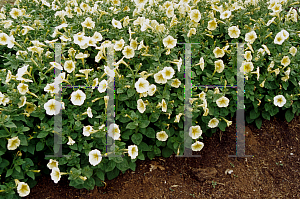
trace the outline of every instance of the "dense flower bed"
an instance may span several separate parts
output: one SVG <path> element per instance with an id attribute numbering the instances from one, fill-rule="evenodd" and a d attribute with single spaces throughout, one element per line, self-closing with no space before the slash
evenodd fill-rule
<path id="1" fill-rule="evenodd" d="M 114 0 L 110 1 L 74 0 L 64 1 L 56 0 L 50 3 L 45 0 L 17 0 L 14 6 L 7 5 L 0 10 L 0 44 L 3 49 L 12 49 L 17 53 L 1 53 L 4 63 L 1 67 L 0 106 L 0 151 L 1 197 L 14 198 L 26 196 L 36 183 L 35 176 L 41 170 L 48 172 L 55 183 L 61 179 L 61 175 L 68 175 L 71 187 L 93 189 L 95 185 L 103 187 L 105 179 L 112 179 L 128 169 L 135 170 L 135 160 L 159 156 L 168 157 L 173 153 L 182 155 L 184 150 L 184 139 L 188 139 L 189 147 L 194 151 L 200 151 L 204 146 L 202 134 L 210 136 L 219 128 L 223 131 L 232 123 L 229 119 L 236 111 L 236 89 L 227 87 L 210 90 L 206 88 L 194 87 L 189 101 L 192 106 L 192 125 L 189 129 L 189 137 L 184 136 L 184 118 L 185 70 L 183 63 L 185 56 L 184 46 L 178 43 L 199 43 L 192 46 L 192 85 L 235 85 L 237 68 L 245 75 L 245 100 L 246 122 L 255 122 L 259 129 L 263 118 L 268 119 L 278 113 L 280 108 L 285 111 L 286 120 L 291 121 L 300 108 L 299 97 L 299 48 L 300 26 L 298 22 L 299 9 L 294 9 L 299 2 L 282 0 L 260 1 L 224 1 L 182 0 L 164 1 L 144 0 L 124 1 Z M 39 165 L 46 154 L 54 154 L 54 117 L 62 110 L 62 153 L 70 157 L 46 157 L 47 165 Z M 105 128 L 109 98 L 106 92 L 111 89 L 108 85 L 115 80 L 115 123 Z M 241 66 L 237 65 L 237 46 L 230 43 L 241 43 L 245 41 L 244 60 Z M 61 90 L 61 103 L 54 97 L 59 91 L 58 85 L 86 85 L 92 87 L 68 88 L 64 86 Z M 54 61 L 55 53 L 55 43 L 62 43 L 61 64 Z M 107 64 L 108 49 L 112 44 L 114 52 L 113 70 Z M 116 142 L 113 146 L 118 157 L 109 156 L 113 153 L 107 151 L 107 140 Z M 54 69 L 61 70 L 60 75 L 55 78 Z"/>

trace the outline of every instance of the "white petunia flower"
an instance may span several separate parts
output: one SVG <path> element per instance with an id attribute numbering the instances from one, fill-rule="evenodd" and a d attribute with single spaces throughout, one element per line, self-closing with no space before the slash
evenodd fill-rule
<path id="1" fill-rule="evenodd" d="M 89 134 L 92 134 L 94 131 L 92 126 L 88 125 L 89 126 L 84 126 L 83 129 L 83 135 L 87 137 L 91 135 Z"/>
<path id="2" fill-rule="evenodd" d="M 289 65 L 290 64 L 290 60 L 288 56 L 284 56 L 281 61 L 281 65 L 285 66 L 285 67 Z"/>
<path id="3" fill-rule="evenodd" d="M 297 52 L 297 47 L 296 49 L 293 45 L 289 50 L 289 53 L 294 56 L 295 56 Z"/>
<path id="4" fill-rule="evenodd" d="M 30 192 L 30 188 L 27 183 L 23 182 L 19 182 L 17 186 L 17 191 L 20 197 L 24 197 L 28 195 L 29 195 Z"/>
<path id="5" fill-rule="evenodd" d="M 191 126 L 189 129 L 189 136 L 193 138 L 191 139 L 197 139 L 202 135 L 202 131 L 200 126 L 198 125 L 194 126 Z"/>
<path id="6" fill-rule="evenodd" d="M 133 48 L 130 46 L 126 46 L 123 50 L 122 52 L 125 58 L 129 59 L 134 57 L 135 53 Z"/>
<path id="7" fill-rule="evenodd" d="M 245 37 L 245 41 L 251 43 L 251 44 L 254 43 L 255 39 L 256 41 L 257 35 L 255 31 L 250 31 L 252 32 L 246 33 Z"/>
<path id="8" fill-rule="evenodd" d="M 158 83 L 163 84 L 167 83 L 167 79 L 165 78 L 164 77 L 162 73 L 162 71 L 160 71 L 154 75 L 155 82 Z"/>
<path id="9" fill-rule="evenodd" d="M 102 33 L 97 32 L 96 31 L 92 37 L 97 41 L 101 41 L 103 38 L 101 34 Z"/>
<path id="10" fill-rule="evenodd" d="M 26 96 L 21 96 L 23 97 L 20 97 L 21 102 L 19 103 L 18 104 L 19 108 L 23 107 L 25 105 L 26 101 Z"/>
<path id="11" fill-rule="evenodd" d="M 219 123 L 219 120 L 217 118 L 213 118 L 209 121 L 208 126 L 208 127 L 213 128 L 217 127 Z"/>
<path id="12" fill-rule="evenodd" d="M 167 111 L 167 105 L 164 99 L 162 99 L 162 111 L 165 112 Z"/>
<path id="13" fill-rule="evenodd" d="M 139 93 L 143 93 L 148 91 L 149 87 L 149 82 L 143 78 L 139 78 L 139 79 L 135 84 L 136 91 Z"/>
<path id="14" fill-rule="evenodd" d="M 162 71 L 162 75 L 163 75 L 166 80 L 167 78 L 167 80 L 172 78 L 175 73 L 174 69 L 171 67 L 164 67 L 164 69 Z"/>
<path id="15" fill-rule="evenodd" d="M 101 162 L 102 158 L 101 153 L 98 149 L 95 149 L 89 152 L 89 161 L 91 165 L 95 166 L 99 164 Z"/>
<path id="16" fill-rule="evenodd" d="M 231 15 L 231 11 L 225 11 L 221 13 L 220 18 L 223 19 L 229 18 Z"/>
<path id="17" fill-rule="evenodd" d="M 195 143 L 191 145 L 192 150 L 195 151 L 201 151 L 204 146 L 204 143 L 197 141 Z"/>
<path id="18" fill-rule="evenodd" d="M 214 18 L 214 19 L 209 21 L 208 24 L 207 29 L 211 30 L 212 31 L 216 29 L 218 25 L 217 21 L 216 23 L 216 18 Z"/>
<path id="19" fill-rule="evenodd" d="M 65 62 L 64 65 L 64 70 L 68 72 L 69 73 L 73 72 L 75 69 L 75 62 L 71 60 L 69 60 Z"/>
<path id="20" fill-rule="evenodd" d="M 286 103 L 286 100 L 284 96 L 282 95 L 278 95 L 274 97 L 274 105 L 279 107 L 283 107 Z"/>
<path id="21" fill-rule="evenodd" d="M 220 107 L 227 107 L 229 103 L 229 99 L 227 97 L 223 96 L 217 100 L 216 101 L 217 106 Z"/>
<path id="22" fill-rule="evenodd" d="M 59 89 L 57 85 L 55 88 L 55 83 L 51 83 L 53 84 L 47 84 L 45 88 L 44 86 L 44 91 L 47 92 L 54 93 L 54 94 L 59 92 Z"/>
<path id="23" fill-rule="evenodd" d="M 84 92 L 80 90 L 79 90 L 72 92 L 71 97 L 71 102 L 75 105 L 81 106 L 84 102 L 84 101 L 86 98 L 86 96 Z"/>
<path id="24" fill-rule="evenodd" d="M 120 137 L 120 130 L 118 125 L 116 124 L 111 124 L 109 127 L 108 131 L 108 135 L 114 139 L 114 140 L 118 140 Z"/>
<path id="25" fill-rule="evenodd" d="M 24 95 L 29 91 L 28 86 L 27 84 L 19 83 L 17 87 L 18 90 L 20 94 Z"/>
<path id="26" fill-rule="evenodd" d="M 222 58 L 225 54 L 224 50 L 219 48 L 220 47 L 216 47 L 213 51 L 214 54 L 216 58 Z"/>
<path id="27" fill-rule="evenodd" d="M 122 38 L 121 40 L 117 41 L 114 46 L 114 49 L 117 51 L 121 51 L 123 49 L 125 42 Z"/>
<path id="28" fill-rule="evenodd" d="M 168 138 L 168 136 L 166 132 L 165 131 L 161 131 L 156 133 L 156 138 L 160 141 L 166 141 Z"/>
<path id="29" fill-rule="evenodd" d="M 142 99 L 138 99 L 137 102 L 137 109 L 138 109 L 140 113 L 144 113 L 145 109 L 146 111 L 146 106 Z"/>
<path id="30" fill-rule="evenodd" d="M 15 137 L 8 139 L 7 149 L 10 150 L 14 150 L 18 147 L 20 146 L 20 141 L 17 135 L 16 137 Z"/>
<path id="31" fill-rule="evenodd" d="M 190 11 L 189 15 L 191 20 L 197 23 L 200 21 L 201 17 L 201 12 L 200 14 L 199 10 L 195 9 L 195 10 Z"/>
<path id="32" fill-rule="evenodd" d="M 177 39 L 174 39 L 172 36 L 168 35 L 167 37 L 163 39 L 163 43 L 165 47 L 170 49 L 175 47 L 177 42 Z"/>
<path id="33" fill-rule="evenodd" d="M 152 84 L 149 86 L 148 93 L 148 95 L 151 96 L 153 96 L 156 90 L 156 85 Z"/>
<path id="34" fill-rule="evenodd" d="M 231 38 L 238 38 L 240 34 L 240 31 L 238 27 L 236 26 L 230 26 L 232 27 L 228 28 L 228 34 L 230 37 Z"/>
<path id="35" fill-rule="evenodd" d="M 128 156 L 132 157 L 131 158 L 131 159 L 135 159 L 138 155 L 138 147 L 135 145 L 132 145 L 128 146 Z"/>
<path id="36" fill-rule="evenodd" d="M 58 166 L 59 162 L 56 160 L 50 159 L 48 164 L 47 165 L 48 168 L 52 170 L 54 168 L 58 168 Z"/>
<path id="37" fill-rule="evenodd" d="M 274 44 L 276 44 L 280 45 L 285 41 L 285 37 L 284 37 L 282 32 L 278 32 L 280 33 L 277 33 L 274 39 Z"/>
<path id="38" fill-rule="evenodd" d="M 116 20 L 113 18 L 112 21 L 112 25 L 116 28 L 121 29 L 122 27 L 121 22 Z"/>
<path id="39" fill-rule="evenodd" d="M 17 19 L 17 17 L 22 16 L 22 14 L 21 10 L 16 8 L 12 8 L 10 12 L 11 17 L 15 19 Z"/>
<path id="40" fill-rule="evenodd" d="M 51 175 L 51 179 L 55 182 L 53 183 L 59 183 L 57 182 L 61 179 L 61 175 L 60 171 L 58 167 L 54 167 L 52 170 L 51 174 L 49 175 Z"/>
<path id="41" fill-rule="evenodd" d="M 46 110 L 46 114 L 51 115 L 55 115 L 59 114 L 61 107 L 61 103 L 59 102 L 54 99 L 50 99 L 49 101 L 44 104 L 44 109 Z"/>
<path id="42" fill-rule="evenodd" d="M 69 135 L 68 137 L 68 141 L 67 145 L 71 145 L 75 144 L 75 142 Z"/>
<path id="43" fill-rule="evenodd" d="M 174 79 L 171 85 L 172 87 L 179 88 L 180 84 L 181 86 L 181 81 L 180 80 L 176 78 L 177 79 Z"/>
<path id="44" fill-rule="evenodd" d="M 99 84 L 98 87 L 98 91 L 101 93 L 105 92 L 107 88 L 107 84 L 108 84 L 106 80 L 102 80 Z"/>
<path id="45" fill-rule="evenodd" d="M 81 23 L 82 26 L 88 28 L 89 29 L 93 29 L 95 26 L 95 22 L 89 17 L 87 17 L 84 22 Z"/>
<path id="46" fill-rule="evenodd" d="M 224 65 L 223 60 L 219 60 L 214 62 L 215 64 L 215 69 L 218 73 L 222 73 L 222 72 L 224 69 Z"/>

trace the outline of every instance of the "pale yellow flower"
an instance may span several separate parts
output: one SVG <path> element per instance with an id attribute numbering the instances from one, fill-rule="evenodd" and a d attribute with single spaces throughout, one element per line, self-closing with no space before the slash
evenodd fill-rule
<path id="1" fill-rule="evenodd" d="M 155 82 L 158 83 L 163 84 L 167 83 L 167 79 L 165 78 L 164 77 L 162 73 L 162 71 L 160 71 L 154 75 Z"/>
<path id="2" fill-rule="evenodd" d="M 94 31 L 94 35 L 92 37 L 97 41 L 101 41 L 103 38 L 101 34 L 102 33 L 100 33 L 96 31 L 95 33 Z"/>
<path id="3" fill-rule="evenodd" d="M 196 34 L 196 29 L 195 28 L 191 28 L 188 33 L 187 36 L 187 37 L 191 37 L 191 36 Z"/>
<path id="4" fill-rule="evenodd" d="M 215 64 L 215 69 L 218 73 L 222 73 L 222 72 L 224 69 L 224 65 L 223 60 L 219 60 L 214 62 Z"/>
<path id="5" fill-rule="evenodd" d="M 244 57 L 248 62 L 252 60 L 252 58 L 251 51 L 246 51 L 244 55 Z"/>
<path id="6" fill-rule="evenodd" d="M 91 165 L 95 166 L 99 164 L 101 162 L 102 158 L 101 153 L 98 149 L 93 149 L 95 150 L 91 150 L 89 153 L 89 161 Z"/>
<path id="7" fill-rule="evenodd" d="M 166 11 L 166 14 L 168 18 L 170 18 L 174 16 L 174 8 L 171 6 L 169 6 Z"/>
<path id="8" fill-rule="evenodd" d="M 149 87 L 148 91 L 148 95 L 151 96 L 153 96 L 156 90 L 156 86 L 153 84 L 152 83 Z"/>
<path id="9" fill-rule="evenodd" d="M 134 49 L 130 46 L 126 46 L 122 52 L 125 58 L 129 59 L 134 57 L 135 53 L 134 54 Z"/>
<path id="10" fill-rule="evenodd" d="M 80 90 L 78 90 L 73 92 L 72 91 L 71 97 L 71 101 L 73 104 L 74 105 L 80 106 L 85 102 L 83 101 L 87 98 L 86 97 L 85 93 Z"/>
<path id="11" fill-rule="evenodd" d="M 6 45 L 8 41 L 9 36 L 5 33 L 0 33 L 0 45 Z"/>
<path id="12" fill-rule="evenodd" d="M 69 60 L 65 62 L 64 65 L 64 70 L 68 72 L 69 73 L 73 72 L 75 69 L 75 63 L 77 63 L 71 60 Z"/>
<path id="13" fill-rule="evenodd" d="M 26 101 L 26 96 L 21 96 L 23 97 L 20 97 L 21 102 L 19 103 L 18 104 L 19 108 L 23 107 L 25 105 Z"/>
<path id="14" fill-rule="evenodd" d="M 176 114 L 176 119 L 174 121 L 175 123 L 179 123 L 180 119 L 180 117 L 184 114 L 180 113 L 177 115 Z"/>
<path id="15" fill-rule="evenodd" d="M 161 131 L 156 133 L 156 138 L 160 141 L 166 141 L 168 138 L 168 136 L 166 132 L 165 131 Z"/>
<path id="16" fill-rule="evenodd" d="M 281 61 L 281 65 L 285 66 L 285 67 L 289 65 L 290 64 L 290 60 L 288 56 L 284 56 Z"/>
<path id="17" fill-rule="evenodd" d="M 176 78 L 177 79 L 174 79 L 171 85 L 172 87 L 179 88 L 180 84 L 181 86 L 181 81 L 180 80 Z"/>
<path id="18" fill-rule="evenodd" d="M 114 140 L 118 140 L 120 137 L 120 130 L 118 125 L 113 123 L 113 124 L 110 125 L 108 131 L 108 135 L 114 139 Z"/>
<path id="19" fill-rule="evenodd" d="M 107 84 L 108 84 L 106 80 L 105 79 L 103 80 L 99 83 L 98 90 L 101 94 L 102 93 L 105 92 L 107 88 Z"/>
<path id="20" fill-rule="evenodd" d="M 231 15 L 231 11 L 225 11 L 221 13 L 220 16 L 221 19 L 225 19 L 230 17 Z"/>
<path id="21" fill-rule="evenodd" d="M 251 44 L 254 43 L 255 39 L 256 41 L 257 35 L 255 31 L 250 31 L 252 32 L 246 33 L 245 37 L 245 41 L 251 43 Z"/>
<path id="22" fill-rule="evenodd" d="M 167 80 L 172 78 L 175 73 L 174 69 L 171 67 L 164 67 L 164 69 L 162 71 L 162 75 L 163 75 L 166 80 L 167 78 Z"/>
<path id="23" fill-rule="evenodd" d="M 214 54 L 216 58 L 220 58 L 224 56 L 225 54 L 224 50 L 219 48 L 220 47 L 216 47 L 213 51 Z"/>
<path id="24" fill-rule="evenodd" d="M 27 183 L 23 182 L 19 182 L 17 186 L 17 191 L 20 197 L 24 197 L 29 195 L 30 191 L 30 188 Z"/>
<path id="25" fill-rule="evenodd" d="M 274 97 L 274 105 L 279 107 L 283 107 L 286 103 L 286 100 L 284 96 L 282 95 L 278 95 Z"/>
<path id="26" fill-rule="evenodd" d="M 191 20 L 197 23 L 200 21 L 201 17 L 201 12 L 200 14 L 199 10 L 195 9 L 196 10 L 192 10 L 189 14 Z"/>
<path id="27" fill-rule="evenodd" d="M 120 21 L 118 21 L 113 18 L 112 21 L 112 25 L 116 28 L 121 29 L 122 27 L 122 25 Z"/>
<path id="28" fill-rule="evenodd" d="M 277 33 L 274 40 L 274 44 L 276 44 L 281 45 L 284 41 L 285 39 L 282 32 L 278 32 L 280 33 Z"/>
<path id="29" fill-rule="evenodd" d="M 55 115 L 59 114 L 61 107 L 61 103 L 57 101 L 54 99 L 50 99 L 49 101 L 44 104 L 44 109 L 46 110 L 46 114 L 49 115 Z"/>
<path id="30" fill-rule="evenodd" d="M 117 51 L 121 51 L 123 49 L 125 42 L 122 38 L 121 40 L 117 41 L 116 42 L 114 46 L 114 49 Z"/>
<path id="31" fill-rule="evenodd" d="M 251 62 L 245 62 L 245 60 L 242 64 L 242 66 L 240 68 L 240 72 L 243 73 L 244 71 L 244 74 L 251 72 L 254 68 L 253 63 Z"/>
<path id="32" fill-rule="evenodd" d="M 165 112 L 167 111 L 167 105 L 164 99 L 162 99 L 162 111 Z"/>
<path id="33" fill-rule="evenodd" d="M 294 56 L 295 56 L 297 52 L 297 47 L 296 49 L 293 45 L 289 50 L 289 53 Z"/>
<path id="34" fill-rule="evenodd" d="M 211 30 L 212 31 L 216 29 L 218 25 L 217 21 L 216 23 L 216 18 L 214 18 L 214 19 L 209 21 L 208 24 L 207 29 Z"/>
<path id="35" fill-rule="evenodd" d="M 195 151 L 201 151 L 204 146 L 204 143 L 197 141 L 195 143 L 191 145 L 192 150 Z"/>
<path id="36" fill-rule="evenodd" d="M 128 146 L 128 156 L 132 157 L 131 158 L 131 159 L 135 159 L 138 155 L 138 147 L 135 145 L 132 145 Z"/>
<path id="37" fill-rule="evenodd" d="M 163 43 L 166 48 L 170 48 L 170 49 L 175 47 L 177 42 L 177 39 L 174 39 L 172 36 L 168 35 L 167 37 L 163 39 Z"/>
<path id="38" fill-rule="evenodd" d="M 20 94 L 24 95 L 29 91 L 28 86 L 27 84 L 19 83 L 17 87 L 18 90 Z"/>
<path id="39" fill-rule="evenodd" d="M 193 138 L 191 139 L 197 139 L 202 135 L 202 131 L 200 126 L 198 125 L 194 126 L 191 126 L 189 129 L 189 136 Z"/>
<path id="40" fill-rule="evenodd" d="M 22 16 L 22 14 L 21 10 L 20 10 L 16 8 L 12 8 L 10 12 L 10 14 L 12 18 L 17 19 L 17 17 Z"/>
<path id="41" fill-rule="evenodd" d="M 231 38 L 238 38 L 240 34 L 240 31 L 238 27 L 236 26 L 230 26 L 232 27 L 228 28 L 228 34 L 230 37 Z"/>
<path id="42" fill-rule="evenodd" d="M 229 99 L 227 97 L 223 96 L 217 100 L 216 101 L 217 106 L 220 107 L 227 107 L 229 104 Z"/>
<path id="43" fill-rule="evenodd" d="M 68 141 L 67 145 L 71 145 L 75 144 L 75 142 L 69 135 L 68 137 Z"/>
<path id="44" fill-rule="evenodd" d="M 138 99 L 137 102 L 137 109 L 138 109 L 140 113 L 144 113 L 145 109 L 146 111 L 146 106 L 142 99 Z"/>
<path id="45" fill-rule="evenodd" d="M 135 84 L 136 91 L 139 93 L 143 93 L 148 91 L 149 87 L 149 82 L 143 78 L 139 78 L 137 82 Z"/>
<path id="46" fill-rule="evenodd" d="M 19 140 L 18 136 L 8 139 L 7 149 L 10 150 L 14 150 L 18 147 L 20 146 L 20 138 Z"/>
<path id="47" fill-rule="evenodd" d="M 214 118 L 210 120 L 208 124 L 208 127 L 213 128 L 217 127 L 219 123 L 219 120 L 216 118 Z"/>

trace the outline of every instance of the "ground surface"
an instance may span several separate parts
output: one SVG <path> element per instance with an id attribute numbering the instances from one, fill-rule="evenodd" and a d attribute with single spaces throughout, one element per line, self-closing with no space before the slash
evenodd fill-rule
<path id="1" fill-rule="evenodd" d="M 257 129 L 253 124 L 248 124 L 245 129 L 246 135 L 246 155 L 254 155 L 254 157 L 243 158 L 227 157 L 235 154 L 236 140 L 236 125 L 235 118 L 232 118 L 233 124 L 224 131 L 220 139 L 220 131 L 217 131 L 210 139 L 204 135 L 204 141 L 205 145 L 201 152 L 193 152 L 193 154 L 202 155 L 202 157 L 175 157 L 175 153 L 169 158 L 165 158 L 157 157 L 152 160 L 146 159 L 145 161 L 137 160 L 137 164 L 136 171 L 128 170 L 114 179 L 106 182 L 106 187 L 97 187 L 93 190 L 89 191 L 85 189 L 80 190 L 70 187 L 66 176 L 62 176 L 62 178 L 57 185 L 51 180 L 50 175 L 40 177 L 37 181 L 37 185 L 31 189 L 31 193 L 27 198 L 38 199 L 43 198 L 47 199 L 62 198 L 68 199 L 79 198 L 83 199 L 94 198 L 112 199 L 117 198 L 125 199 L 142 198 L 215 198 L 300 198 L 299 187 L 300 189 L 300 175 L 299 171 L 300 165 L 299 147 L 300 131 L 300 116 L 296 116 L 290 123 L 285 122 L 283 113 L 282 116 L 272 117 L 270 121 L 264 119 L 261 129 Z M 224 174 L 227 169 L 233 169 L 232 174 Z M 214 189 L 211 181 L 217 182 Z M 150 167 L 154 167 L 151 172 Z"/>

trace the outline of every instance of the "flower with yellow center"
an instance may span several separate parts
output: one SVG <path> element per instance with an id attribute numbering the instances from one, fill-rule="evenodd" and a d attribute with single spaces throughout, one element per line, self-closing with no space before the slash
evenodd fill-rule
<path id="1" fill-rule="evenodd" d="M 227 123 L 227 127 L 229 127 L 232 123 L 232 121 L 229 121 L 222 117 L 223 120 Z"/>
<path id="2" fill-rule="evenodd" d="M 138 44 L 137 40 L 135 40 L 131 39 L 130 44 L 130 45 L 135 51 L 137 49 L 138 45 Z M 137 38 L 136 37 L 136 39 L 137 39 Z"/>
<path id="3" fill-rule="evenodd" d="M 167 104 L 163 98 L 162 100 L 162 111 L 165 112 L 167 111 Z"/>
<path id="4" fill-rule="evenodd" d="M 216 118 L 214 118 L 210 120 L 208 124 L 208 127 L 213 128 L 217 127 L 219 123 L 219 120 Z"/>
<path id="5" fill-rule="evenodd" d="M 240 68 L 240 72 L 243 73 L 244 71 L 244 74 L 251 72 L 254 68 L 253 63 L 251 62 L 245 62 L 245 60 L 242 64 L 242 66 Z"/>
<path id="6" fill-rule="evenodd" d="M 251 51 L 246 51 L 244 55 L 244 57 L 247 61 L 251 61 L 252 59 Z"/>
<path id="7" fill-rule="evenodd" d="M 223 73 L 222 72 L 224 69 L 224 65 L 223 60 L 217 60 L 219 61 L 215 61 L 215 71 L 219 73 Z"/>
<path id="8" fill-rule="evenodd" d="M 285 97 L 282 95 L 278 95 L 274 97 L 274 105 L 279 107 L 283 107 L 285 105 L 286 101 Z"/>
<path id="9" fill-rule="evenodd" d="M 245 41 L 251 43 L 251 44 L 254 43 L 255 39 L 256 41 L 257 36 L 256 32 L 254 30 L 248 33 L 246 33 L 245 37 Z"/>
<path id="10" fill-rule="evenodd" d="M 220 58 L 224 56 L 225 54 L 224 50 L 219 48 L 220 47 L 216 47 L 213 51 L 214 54 L 216 58 Z"/>
<path id="11" fill-rule="evenodd" d="M 156 138 L 160 141 L 166 141 L 168 138 L 168 136 L 166 132 L 165 131 L 161 131 L 156 133 Z"/>
<path id="12" fill-rule="evenodd" d="M 134 49 L 130 46 L 126 46 L 122 52 L 125 58 L 129 59 L 134 57 L 135 53 L 134 54 Z"/>
<path id="13" fill-rule="evenodd" d="M 69 73 L 73 72 L 75 69 L 75 63 L 77 63 L 71 60 L 69 60 L 65 62 L 64 65 L 64 70 L 68 72 Z"/>
<path id="14" fill-rule="evenodd" d="M 20 146 L 20 138 L 19 140 L 18 136 L 8 139 L 7 149 L 10 150 L 14 150 L 18 147 Z"/>
<path id="15" fill-rule="evenodd" d="M 229 18 L 231 15 L 231 11 L 225 11 L 221 13 L 220 18 L 223 19 Z"/>
<path id="16" fill-rule="evenodd" d="M 122 28 L 122 26 L 121 22 L 116 20 L 115 20 L 113 17 L 112 22 L 113 27 L 120 29 Z"/>
<path id="17" fill-rule="evenodd" d="M 270 54 L 270 52 L 267 46 L 266 45 L 262 45 L 264 49 L 267 53 L 269 56 Z"/>
<path id="18" fill-rule="evenodd" d="M 264 86 L 264 82 L 265 84 L 266 78 L 259 86 L 263 88 Z"/>
<path id="19" fill-rule="evenodd" d="M 0 33 L 0 45 L 6 45 L 8 41 L 9 36 L 5 33 Z"/>
<path id="20" fill-rule="evenodd" d="M 95 26 L 95 22 L 89 17 L 87 17 L 84 22 L 81 23 L 82 26 L 88 28 L 89 29 L 93 29 Z"/>
<path id="21" fill-rule="evenodd" d="M 280 33 L 277 33 L 274 40 L 274 44 L 276 44 L 281 45 L 284 41 L 285 39 L 282 32 L 278 32 Z"/>
<path id="22" fill-rule="evenodd" d="M 90 134 L 94 133 L 95 131 L 92 126 L 88 125 L 89 126 L 84 126 L 83 129 L 83 135 L 87 137 L 91 135 Z"/>
<path id="23" fill-rule="evenodd" d="M 138 147 L 135 145 L 132 145 L 128 146 L 128 156 L 132 157 L 131 158 L 131 159 L 135 159 L 138 155 Z"/>
<path id="24" fill-rule="evenodd" d="M 101 153 L 98 149 L 95 149 L 89 152 L 89 161 L 91 165 L 95 166 L 99 164 L 101 162 L 102 158 Z"/>
<path id="25" fill-rule="evenodd" d="M 108 84 L 106 80 L 105 79 L 103 80 L 99 83 L 98 90 L 101 94 L 102 93 L 105 92 L 107 88 L 107 84 Z"/>
<path id="26" fill-rule="evenodd" d="M 217 21 L 216 23 L 216 18 L 214 18 L 214 19 L 209 21 L 208 24 L 207 29 L 211 30 L 212 31 L 216 29 L 218 25 Z"/>
<path id="27" fill-rule="evenodd" d="M 174 121 L 174 123 L 179 123 L 180 119 L 180 117 L 184 114 L 180 113 L 177 115 L 176 116 L 176 117 Z"/>
<path id="28" fill-rule="evenodd" d="M 85 74 L 85 78 L 87 81 L 88 77 L 88 74 L 95 69 L 81 69 L 83 70 L 79 70 L 79 72 Z"/>
<path id="29" fill-rule="evenodd" d="M 21 96 L 23 97 L 20 97 L 21 102 L 19 103 L 18 104 L 19 108 L 23 107 L 25 105 L 26 101 L 26 96 Z"/>
<path id="30" fill-rule="evenodd" d="M 55 62 L 50 62 L 50 64 L 51 66 L 56 68 L 60 70 L 63 70 L 62 66 L 59 64 Z"/>
<path id="31" fill-rule="evenodd" d="M 204 146 L 204 143 L 197 141 L 195 143 L 191 145 L 192 150 L 195 151 L 201 151 Z"/>
<path id="32" fill-rule="evenodd" d="M 139 93 L 143 93 L 148 91 L 149 87 L 149 82 L 143 78 L 139 78 L 137 82 L 135 84 L 136 91 Z"/>
<path id="33" fill-rule="evenodd" d="M 181 86 L 181 81 L 180 80 L 176 78 L 177 79 L 174 79 L 171 85 L 172 87 L 179 88 L 180 84 Z"/>
<path id="34" fill-rule="evenodd" d="M 167 37 L 163 39 L 163 43 L 166 48 L 170 48 L 170 49 L 175 47 L 177 42 L 177 39 L 174 39 L 172 36 L 168 35 Z"/>
<path id="35" fill-rule="evenodd" d="M 68 137 L 68 141 L 67 145 L 71 145 L 75 144 L 75 142 L 69 135 Z"/>
<path id="36" fill-rule="evenodd" d="M 230 37 L 231 38 L 238 38 L 240 34 L 240 30 L 239 30 L 238 26 L 230 26 L 232 27 L 228 28 L 228 34 Z"/>
<path id="37" fill-rule="evenodd" d="M 55 83 L 51 83 L 53 84 L 47 84 L 45 88 L 44 86 L 44 91 L 47 92 L 54 93 L 54 94 L 59 92 L 59 90 L 58 86 L 56 87 L 55 88 Z"/>
<path id="38" fill-rule="evenodd" d="M 50 159 L 48 164 L 47 165 L 48 168 L 52 170 L 54 168 L 58 168 L 58 166 L 59 162 L 57 160 L 51 159 Z"/>
<path id="39" fill-rule="evenodd" d="M 260 75 L 259 71 L 259 67 L 257 67 L 257 70 L 253 72 L 250 73 L 255 74 L 257 74 L 257 81 L 259 81 L 259 77 Z"/>
<path id="40" fill-rule="evenodd" d="M 117 41 L 114 46 L 114 49 L 117 51 L 121 51 L 123 49 L 125 42 L 122 38 L 121 40 Z"/>
<path id="41" fill-rule="evenodd" d="M 191 36 L 196 34 L 196 29 L 195 28 L 191 28 L 188 33 L 187 36 L 187 37 L 191 37 Z"/>
<path id="42" fill-rule="evenodd" d="M 223 96 L 217 100 L 216 101 L 217 106 L 220 107 L 227 107 L 229 104 L 229 99 L 227 97 Z"/>
<path id="43" fill-rule="evenodd" d="M 71 97 L 71 101 L 73 104 L 74 105 L 80 106 L 85 102 L 83 101 L 87 98 L 86 97 L 85 93 L 80 90 L 78 90 L 73 92 L 72 91 Z"/>
<path id="44" fill-rule="evenodd" d="M 156 83 L 164 84 L 168 81 L 167 80 L 162 73 L 162 71 L 160 71 L 154 75 L 154 78 Z"/>
<path id="45" fill-rule="evenodd" d="M 116 124 L 111 124 L 109 127 L 108 132 L 108 136 L 112 137 L 114 140 L 119 140 L 120 136 L 120 130 L 118 125 Z"/>
<path id="46" fill-rule="evenodd" d="M 29 91 L 28 86 L 27 84 L 19 83 L 17 87 L 18 90 L 20 94 L 24 95 Z"/>
<path id="47" fill-rule="evenodd" d="M 17 19 L 17 17 L 22 16 L 22 14 L 21 10 L 20 10 L 16 8 L 12 8 L 10 12 L 10 14 L 12 18 Z"/>
<path id="48" fill-rule="evenodd" d="M 175 73 L 174 69 L 171 67 L 164 67 L 164 69 L 162 71 L 162 75 L 163 75 L 166 80 L 167 78 L 167 80 L 172 78 Z"/>
<path id="49" fill-rule="evenodd" d="M 30 188 L 27 183 L 23 182 L 19 182 L 17 186 L 17 191 L 20 197 L 24 197 L 28 195 L 29 195 L 30 192 Z"/>
<path id="50" fill-rule="evenodd" d="M 200 21 L 201 17 L 201 12 L 200 14 L 199 10 L 195 9 L 191 11 L 190 11 L 189 15 L 191 20 L 197 23 Z"/>
<path id="51" fill-rule="evenodd" d="M 144 113 L 145 109 L 146 111 L 146 106 L 142 99 L 138 99 L 140 100 L 137 100 L 137 109 L 138 109 L 140 113 Z"/>
<path id="52" fill-rule="evenodd" d="M 27 106 L 25 109 L 25 111 L 29 113 L 30 115 L 35 109 L 36 111 L 36 105 L 32 103 L 26 102 Z"/>
<path id="53" fill-rule="evenodd" d="M 163 24 L 159 24 L 161 25 L 158 25 L 155 27 L 156 31 L 160 32 L 164 32 L 165 30 L 165 25 Z"/>
<path id="54" fill-rule="evenodd" d="M 296 49 L 293 45 L 289 50 L 289 53 L 294 56 L 295 56 L 297 52 L 297 47 Z"/>
<path id="55" fill-rule="evenodd" d="M 281 65 L 283 65 L 285 67 L 289 65 L 290 64 L 290 60 L 288 56 L 284 56 L 281 61 Z"/>
<path id="56" fill-rule="evenodd" d="M 171 6 L 169 6 L 166 11 L 166 14 L 168 18 L 170 18 L 174 16 L 174 8 Z"/>
<path id="57" fill-rule="evenodd" d="M 193 138 L 191 139 L 197 139 L 202 135 L 202 131 L 200 126 L 198 125 L 194 126 L 191 126 L 189 129 L 189 136 Z"/>
<path id="58" fill-rule="evenodd" d="M 46 110 L 46 114 L 51 115 L 55 115 L 59 114 L 61 107 L 61 103 L 55 100 L 56 99 L 52 99 L 50 100 L 44 104 L 44 109 Z"/>
<path id="59" fill-rule="evenodd" d="M 147 91 L 149 96 L 153 96 L 156 90 L 156 86 L 153 84 L 152 83 L 149 87 L 148 91 Z"/>
<path id="60" fill-rule="evenodd" d="M 102 33 L 100 33 L 96 31 L 92 37 L 97 41 L 101 41 L 103 38 L 101 34 Z"/>

